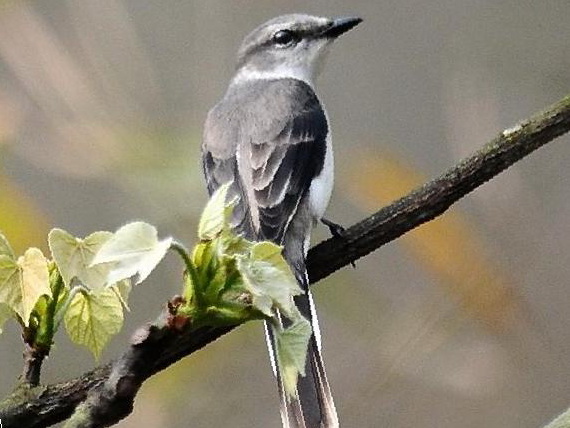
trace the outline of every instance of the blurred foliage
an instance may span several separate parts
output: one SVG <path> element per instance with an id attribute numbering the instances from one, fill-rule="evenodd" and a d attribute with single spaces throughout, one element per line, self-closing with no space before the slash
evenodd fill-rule
<path id="1" fill-rule="evenodd" d="M 118 160 L 112 169 L 115 182 L 127 192 L 137 196 L 140 202 L 148 205 L 149 211 L 153 211 L 163 221 L 195 220 L 199 215 L 203 207 L 202 201 L 206 199 L 204 189 L 199 150 L 201 141 L 197 133 L 189 131 L 179 133 L 166 129 L 148 129 L 136 128 L 129 134 L 125 134 L 121 139 L 126 154 Z M 157 147 L 161 155 L 157 157 Z M 194 203 L 197 199 L 201 203 Z"/>
<path id="2" fill-rule="evenodd" d="M 517 303 L 517 299 L 509 279 L 496 263 L 492 263 L 492 257 L 476 230 L 462 214 L 455 209 L 406 234 L 401 241 L 424 268 L 432 274 L 445 289 L 451 298 L 458 302 L 465 314 L 476 319 L 495 331 L 502 331 Z M 405 195 L 411 190 L 425 182 L 425 178 L 415 170 L 388 153 L 378 153 L 368 152 L 355 157 L 348 182 L 351 187 L 350 195 L 357 204 L 369 210 L 377 209 Z"/>
<path id="3" fill-rule="evenodd" d="M 9 239 L 16 253 L 21 253 L 27 248 L 33 246 L 38 246 L 45 250 L 47 247 L 47 243 L 45 239 L 48 229 L 48 222 L 40 208 L 15 184 L 6 176 L 0 171 L 0 229 Z"/>

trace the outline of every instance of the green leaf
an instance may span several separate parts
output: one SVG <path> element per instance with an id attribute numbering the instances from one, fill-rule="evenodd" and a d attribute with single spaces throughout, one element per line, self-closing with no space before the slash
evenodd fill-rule
<path id="1" fill-rule="evenodd" d="M 5 255 L 15 260 L 15 256 L 13 251 L 6 237 L 1 233 L 0 234 L 0 255 Z"/>
<path id="2" fill-rule="evenodd" d="M 282 256 L 282 247 L 270 242 L 258 242 L 253 244 L 247 256 L 237 256 L 237 264 L 246 290 L 251 293 L 253 306 L 267 316 L 272 317 L 278 327 L 274 327 L 278 364 L 285 390 L 288 395 L 295 395 L 298 376 L 304 374 L 308 345 L 312 330 L 310 324 L 299 311 L 294 302 L 294 296 L 303 293 L 288 264 Z M 291 323 L 289 327 L 285 329 L 281 328 L 278 318 L 282 315 L 289 319 Z"/>
<path id="3" fill-rule="evenodd" d="M 62 287 L 56 304 L 55 311 L 56 329 L 58 328 L 63 318 L 64 313 L 67 308 L 68 299 L 70 295 L 71 290 L 66 287 Z"/>
<path id="4" fill-rule="evenodd" d="M 254 306 L 267 316 L 273 316 L 273 309 L 277 308 L 286 316 L 290 318 L 294 315 L 296 308 L 292 297 L 303 293 L 283 256 L 281 247 L 270 242 L 260 242 L 254 244 L 248 257 L 238 257 L 237 264 L 247 290 L 252 294 Z"/>
<path id="5" fill-rule="evenodd" d="M 305 362 L 307 357 L 308 345 L 312 330 L 308 321 L 299 314 L 298 317 L 292 325 L 284 330 L 280 328 L 274 328 L 277 351 L 278 364 L 286 393 L 290 396 L 296 395 L 296 391 L 298 375 L 305 376 Z"/>
<path id="6" fill-rule="evenodd" d="M 52 295 L 49 283 L 49 276 L 47 262 L 41 251 L 36 248 L 30 248 L 16 261 L 12 258 L 6 255 L 0 255 L 0 303 L 5 303 L 15 312 L 19 315 L 25 326 L 29 325 L 30 315 L 39 298 L 43 295 L 51 297 Z"/>
<path id="7" fill-rule="evenodd" d="M 245 255 L 249 254 L 255 243 L 246 239 L 242 236 L 238 235 L 232 230 L 229 228 L 225 229 L 215 241 L 217 244 L 216 246 L 218 254 L 223 254 L 232 256 L 239 255 Z"/>
<path id="8" fill-rule="evenodd" d="M 73 298 L 64 316 L 65 326 L 69 336 L 74 343 L 85 346 L 92 352 L 97 360 L 100 356 L 102 351 L 112 336 L 118 333 L 122 327 L 123 319 L 123 312 L 121 300 L 113 289 L 104 288 L 99 290 L 88 292 L 78 292 Z"/>
<path id="9" fill-rule="evenodd" d="M 547 425 L 543 428 L 570 428 L 570 409 L 568 409 L 565 411 L 557 417 Z"/>
<path id="10" fill-rule="evenodd" d="M 198 236 L 201 240 L 206 241 L 212 240 L 218 236 L 227 226 L 234 206 L 234 201 L 226 203 L 227 194 L 232 182 L 223 185 L 218 188 L 211 197 L 202 213 L 199 223 L 198 232 Z"/>
<path id="11" fill-rule="evenodd" d="M 214 274 L 210 279 L 205 293 L 209 302 L 216 302 L 220 297 L 222 293 L 226 288 L 225 287 L 235 285 L 229 283 L 232 274 L 236 269 L 236 262 L 234 258 L 226 256 L 222 256 L 219 260 L 218 264 L 214 270 Z"/>
<path id="12" fill-rule="evenodd" d="M 113 265 L 109 263 L 99 264 L 95 266 L 90 266 L 95 256 L 104 243 L 108 241 L 113 235 L 111 232 L 99 231 L 91 234 L 83 239 L 75 237 L 63 230 L 55 228 L 51 230 L 48 236 L 48 242 L 52 255 L 58 266 L 59 270 L 66 285 L 71 288 L 71 282 L 75 278 L 83 285 L 92 289 L 96 289 L 101 288 L 106 285 L 108 275 Z"/>
<path id="13" fill-rule="evenodd" d="M 192 253 L 192 260 L 195 266 L 202 268 L 206 263 L 209 263 L 208 256 L 208 250 L 211 243 L 200 243 L 194 246 Z"/>
<path id="14" fill-rule="evenodd" d="M 48 304 L 51 299 L 48 296 L 42 295 L 38 300 L 35 305 L 33 311 L 34 317 L 37 317 L 38 320 L 46 319 L 48 308 Z"/>
<path id="15" fill-rule="evenodd" d="M 13 312 L 7 304 L 1 303 L 0 304 L 0 335 L 2 332 L 2 328 L 4 323 L 9 319 L 13 317 Z"/>
<path id="16" fill-rule="evenodd" d="M 92 262 L 92 266 L 104 263 L 115 263 L 107 277 L 107 284 L 113 284 L 138 274 L 137 285 L 145 280 L 163 258 L 170 247 L 172 242 L 172 238 L 167 238 L 159 241 L 156 228 L 148 223 L 140 222 L 132 222 L 120 228 L 111 239 L 104 243 Z"/>

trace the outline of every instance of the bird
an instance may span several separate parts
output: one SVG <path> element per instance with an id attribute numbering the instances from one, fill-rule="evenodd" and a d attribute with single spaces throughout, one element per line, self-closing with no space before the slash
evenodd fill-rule
<path id="1" fill-rule="evenodd" d="M 315 91 L 315 79 L 319 75 L 331 44 L 341 35 L 361 23 L 360 17 L 329 18 L 304 14 L 289 14 L 276 17 L 259 26 L 246 36 L 238 51 L 235 72 L 223 97 L 208 113 L 204 127 L 202 143 L 202 164 L 210 196 L 222 185 L 229 183 L 228 199 L 235 200 L 231 226 L 245 238 L 256 241 L 271 241 L 283 247 L 283 254 L 304 294 L 295 297 L 295 304 L 303 315 L 311 322 L 313 333 L 310 338 L 304 376 L 299 377 L 296 396 L 290 397 L 285 392 L 275 362 L 275 346 L 270 328 L 266 325 L 272 363 L 278 382 L 283 426 L 293 428 L 339 427 L 339 422 L 321 355 L 320 332 L 313 299 L 310 292 L 305 262 L 312 229 L 320 220 L 335 231 L 335 224 L 323 217 L 331 196 L 334 178 L 334 160 L 328 116 Z"/>

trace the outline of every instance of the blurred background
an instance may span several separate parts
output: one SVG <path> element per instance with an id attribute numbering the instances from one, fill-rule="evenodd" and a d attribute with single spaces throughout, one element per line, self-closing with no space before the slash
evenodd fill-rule
<path id="1" fill-rule="evenodd" d="M 161 236 L 173 235 L 190 246 L 196 241 L 197 217 L 207 199 L 199 161 L 200 130 L 208 109 L 221 97 L 231 76 L 235 53 L 242 38 L 258 24 L 281 13 L 300 12 L 334 16 L 350 14 L 364 17 L 365 23 L 336 42 L 318 87 L 333 125 L 337 164 L 336 187 L 327 217 L 348 226 L 446 169 L 504 129 L 570 93 L 570 3 L 566 1 L 419 0 L 281 1 L 5 0 L 0 3 L 0 227 L 20 253 L 30 245 L 47 250 L 46 233 L 57 225 L 80 237 L 97 230 L 113 230 L 133 218 L 157 224 Z M 326 363 L 344 427 L 540 427 L 570 404 L 570 221 L 570 154 L 567 135 L 524 160 L 453 207 L 449 213 L 324 280 L 315 289 L 323 331 Z M 146 382 L 135 402 L 135 411 L 119 427 L 279 427 L 278 400 L 259 322 L 239 329 Z M 179 291 L 181 264 L 172 256 L 145 283 L 133 291 L 124 328 L 103 354 L 102 363 L 119 354 L 136 326 L 156 316 L 167 299 Z M 96 364 L 86 349 L 73 346 L 62 331 L 43 370 L 43 382 L 62 381 L 88 370 Z M 0 396 L 8 394 L 22 366 L 22 345 L 16 323 L 8 323 L 0 342 Z M 327 236 L 326 230 L 317 230 L 315 242 Z"/>

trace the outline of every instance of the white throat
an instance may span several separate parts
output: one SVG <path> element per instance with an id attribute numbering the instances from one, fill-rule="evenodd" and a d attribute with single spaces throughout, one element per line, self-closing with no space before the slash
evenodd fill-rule
<path id="1" fill-rule="evenodd" d="M 303 81 L 312 87 L 315 77 L 315 71 L 310 67 L 291 66 L 287 64 L 282 64 L 270 70 L 258 70 L 246 65 L 239 70 L 232 79 L 231 84 L 238 84 L 253 80 L 272 80 L 289 78 Z"/>

